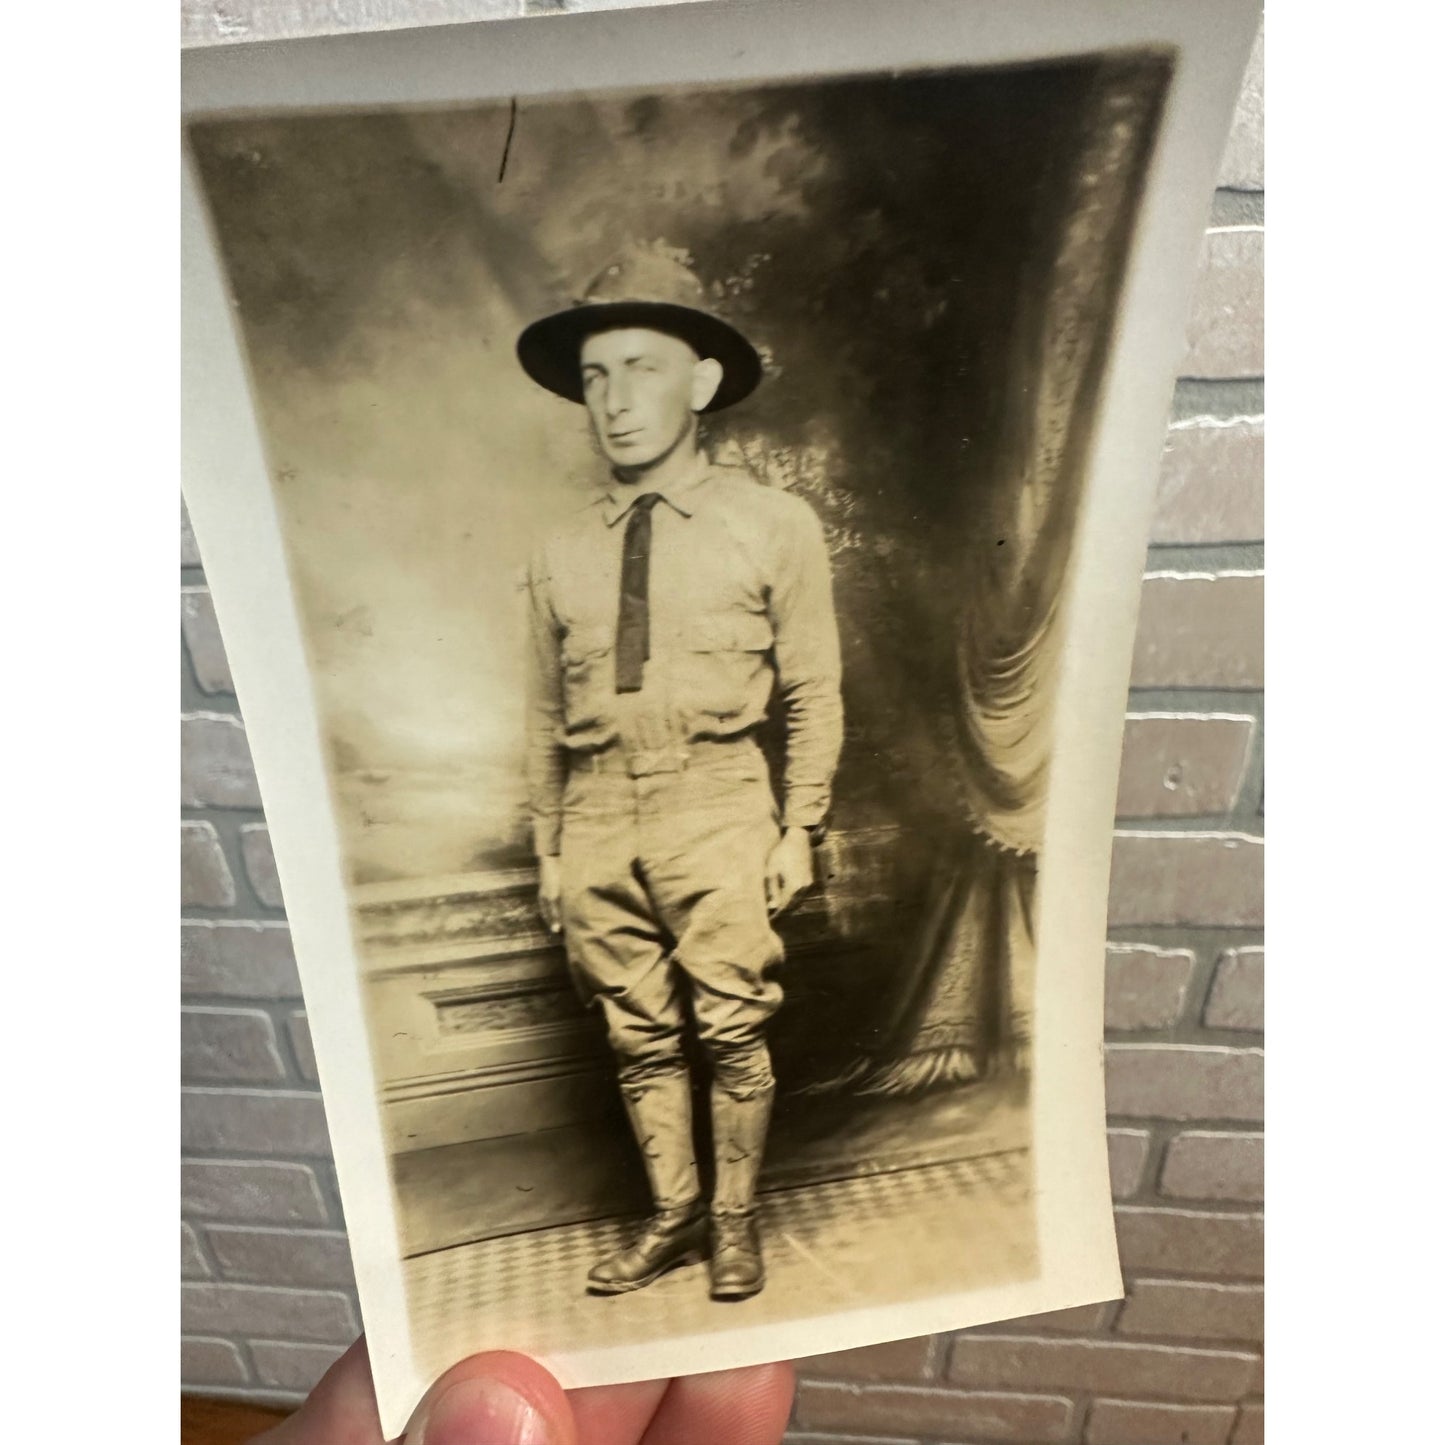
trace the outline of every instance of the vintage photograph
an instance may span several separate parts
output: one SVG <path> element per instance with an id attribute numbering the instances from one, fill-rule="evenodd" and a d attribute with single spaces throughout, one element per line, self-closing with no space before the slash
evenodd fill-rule
<path id="1" fill-rule="evenodd" d="M 591 96 L 422 112 L 284 117 L 199 124 L 190 131 L 249 352 L 326 737 L 417 1333 L 447 1356 L 458 1303 L 503 1320 L 514 1341 L 594 1340 L 735 1321 L 728 1304 L 783 1317 L 1036 1272 L 1029 1115 L 1033 925 L 1060 614 L 1087 437 L 1139 189 L 1171 67 L 1157 54 L 1113 54 L 1062 64 L 700 91 Z M 944 1256 L 916 1248 L 937 1231 L 957 1239 Z"/>
<path id="2" fill-rule="evenodd" d="M 499 1344 L 555 1361 L 681 1339 L 709 1369 L 708 1340 L 758 1328 L 751 1358 L 779 1353 L 781 1327 L 873 1312 L 872 1339 L 940 1327 L 919 1302 L 977 1297 L 970 1321 L 1085 1302 L 1076 1291 L 1023 1288 L 1067 1275 L 1041 1229 L 1038 1079 L 1053 1071 L 1054 1129 L 1083 1098 L 1090 1164 L 1055 1169 L 1051 1207 L 1075 1211 L 1094 1280 L 1118 1273 L 1083 1220 L 1107 1220 L 1095 1011 L 1072 1008 L 1047 1038 L 1035 1027 L 1040 895 L 1080 863 L 1046 847 L 1063 673 L 1082 647 L 1127 663 L 1128 635 L 1095 638 L 1069 601 L 1095 437 L 1148 176 L 1179 59 L 1169 46 L 1137 44 L 1037 60 L 507 97 L 469 103 L 263 108 L 191 119 L 186 141 L 247 376 L 319 740 L 352 946 L 308 965 L 300 830 L 272 826 L 309 997 L 349 1221 L 365 1168 L 349 1121 L 374 1107 L 395 1238 L 365 1243 L 398 1261 L 411 1380 L 428 1380 L 474 1348 Z M 324 968 L 354 976 L 375 1100 L 340 1099 L 342 1010 L 311 996 Z M 240 542 L 211 522 L 219 605 Z M 1075 954 L 1101 998 L 1102 926 Z M 245 633 L 243 604 L 221 626 Z"/>

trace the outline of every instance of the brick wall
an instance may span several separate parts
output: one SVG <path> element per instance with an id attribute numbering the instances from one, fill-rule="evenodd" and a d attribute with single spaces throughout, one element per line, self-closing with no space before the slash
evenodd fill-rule
<path id="1" fill-rule="evenodd" d="M 1246 1445 L 1262 1439 L 1262 850 L 1263 821 L 1262 516 L 1262 52 L 1257 46 L 1220 176 L 1161 476 L 1136 652 L 1119 799 L 1106 966 L 1109 1127 L 1118 1232 L 1129 1297 L 1122 1302 L 804 1361 L 792 1439 L 801 1442 L 1083 1442 L 1087 1445 Z M 199 560 L 182 517 L 182 1175 L 183 1385 L 194 1392 L 292 1398 L 303 1393 L 360 1327 L 335 1179 L 284 914 L 245 738 Z M 212 6 L 186 9 L 191 40 L 218 39 L 203 29 Z"/>

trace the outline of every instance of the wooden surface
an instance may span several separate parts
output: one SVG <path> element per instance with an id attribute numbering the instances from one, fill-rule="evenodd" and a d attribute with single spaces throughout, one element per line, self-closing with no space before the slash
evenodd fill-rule
<path id="1" fill-rule="evenodd" d="M 284 1420 L 289 1412 L 279 1409 L 263 1407 L 244 1402 L 226 1401 L 183 1396 L 181 1400 L 181 1445 L 242 1445 Z"/>

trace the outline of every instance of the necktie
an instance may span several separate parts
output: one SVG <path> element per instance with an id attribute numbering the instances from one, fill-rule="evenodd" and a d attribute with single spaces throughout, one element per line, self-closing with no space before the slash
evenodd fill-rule
<path id="1" fill-rule="evenodd" d="M 644 663 L 649 656 L 649 622 L 648 607 L 649 571 L 653 509 L 662 498 L 660 493 L 648 492 L 636 497 L 628 514 L 623 542 L 619 611 L 615 655 L 616 667 L 615 692 L 620 693 L 636 692 L 642 689 Z"/>

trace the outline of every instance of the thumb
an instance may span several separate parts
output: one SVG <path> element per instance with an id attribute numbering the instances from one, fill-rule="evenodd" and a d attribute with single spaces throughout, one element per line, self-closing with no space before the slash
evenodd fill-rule
<path id="1" fill-rule="evenodd" d="M 572 1411 L 560 1386 L 548 1371 L 524 1355 L 508 1352 L 492 1352 L 471 1357 L 444 1374 L 426 1394 L 403 1439 L 405 1445 L 578 1445 Z"/>

